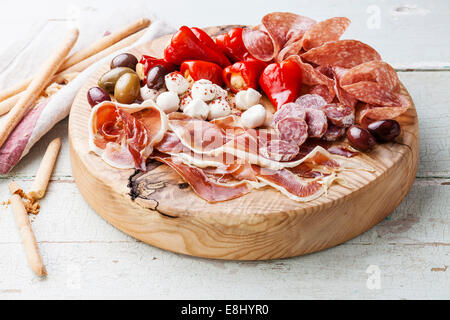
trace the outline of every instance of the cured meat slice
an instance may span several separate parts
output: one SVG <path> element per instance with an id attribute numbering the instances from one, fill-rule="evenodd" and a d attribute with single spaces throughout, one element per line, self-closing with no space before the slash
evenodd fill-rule
<path id="1" fill-rule="evenodd" d="M 216 182 L 209 178 L 201 169 L 183 164 L 181 161 L 175 161 L 174 157 L 164 156 L 157 156 L 155 159 L 168 165 L 178 173 L 192 188 L 197 195 L 208 202 L 213 203 L 229 200 L 240 197 L 250 192 L 252 188 L 247 182 L 243 181 L 235 183 L 225 184 Z"/>
<path id="2" fill-rule="evenodd" d="M 336 95 L 340 103 L 346 106 L 348 106 L 354 109 L 357 103 L 357 99 L 343 89 L 342 90 L 341 83 L 341 78 L 346 74 L 348 69 L 339 67 L 333 67 L 332 70 L 333 75 L 334 73 L 335 84 L 334 86 Z"/>
<path id="3" fill-rule="evenodd" d="M 298 146 L 302 145 L 308 137 L 308 126 L 304 119 L 300 118 L 290 117 L 285 117 L 285 118 L 277 122 L 276 127 L 279 133 L 281 139 L 288 142 L 292 144 L 296 144 Z"/>
<path id="4" fill-rule="evenodd" d="M 343 137 L 346 131 L 346 128 L 344 127 L 337 126 L 331 123 L 329 123 L 327 129 L 327 130 L 323 136 L 322 139 L 326 141 L 336 141 Z M 332 153 L 329 148 L 327 150 Z"/>
<path id="5" fill-rule="evenodd" d="M 342 17 L 335 17 L 320 22 L 312 26 L 306 32 L 302 40 L 302 44 L 303 48 L 307 51 L 313 48 L 318 47 L 328 42 L 333 41 L 339 40 L 342 35 L 349 26 L 351 22 L 348 18 Z"/>
<path id="6" fill-rule="evenodd" d="M 329 121 L 333 124 L 337 126 L 344 127 L 348 127 L 354 124 L 355 118 L 355 113 L 353 108 L 345 105 L 332 103 L 334 104 L 329 104 L 321 108 L 325 113 Z"/>
<path id="7" fill-rule="evenodd" d="M 319 47 L 310 50 L 302 54 L 301 57 L 306 60 L 315 64 L 323 66 L 337 66 L 345 68 L 351 68 L 365 62 L 376 60 L 381 60 L 380 56 L 373 48 L 368 45 L 356 40 L 337 40 L 339 41 L 329 42 Z"/>
<path id="8" fill-rule="evenodd" d="M 379 120 L 393 119 L 401 115 L 406 112 L 410 108 L 407 106 L 403 106 L 399 107 L 377 107 L 361 111 L 360 118 L 360 123 L 364 126 L 366 126 L 372 122 Z"/>
<path id="9" fill-rule="evenodd" d="M 350 69 L 340 78 L 340 82 L 342 86 L 353 84 L 362 81 L 370 81 L 378 83 L 382 86 L 386 88 L 391 91 L 398 92 L 400 87 L 400 82 L 397 74 L 395 70 L 388 63 L 381 61 L 368 61 L 370 62 L 363 63 Z"/>
<path id="10" fill-rule="evenodd" d="M 276 171 L 269 169 L 253 165 L 252 167 L 256 174 L 258 179 L 273 187 L 295 201 L 309 201 L 318 197 L 324 193 L 328 184 L 321 181 L 301 178 L 289 170 L 284 169 Z"/>
<path id="11" fill-rule="evenodd" d="M 309 137 L 314 138 L 320 138 L 324 135 L 326 131 L 328 126 L 327 119 L 325 112 L 321 110 L 308 108 L 309 109 L 305 109 L 306 113 L 306 122 L 308 126 L 308 133 Z"/>
<path id="12" fill-rule="evenodd" d="M 321 96 L 317 94 L 307 94 L 300 96 L 294 103 L 301 107 L 307 109 L 307 108 L 316 109 L 320 109 L 328 104 L 326 100 Z"/>
<path id="13" fill-rule="evenodd" d="M 313 85 L 315 86 L 311 86 L 308 90 L 308 94 L 315 94 L 321 96 L 327 103 L 331 103 L 332 102 L 334 98 L 334 94 L 331 94 L 329 88 L 325 85 Z"/>
<path id="14" fill-rule="evenodd" d="M 245 46 L 251 55 L 256 58 L 263 61 L 269 61 L 275 58 L 279 61 L 283 60 L 285 55 L 278 57 L 277 56 L 282 49 L 287 46 L 292 48 L 292 44 L 299 42 L 305 33 L 316 21 L 306 17 L 291 13 L 283 12 L 276 12 L 265 15 L 262 19 L 262 26 L 252 30 L 248 29 L 244 29 L 242 37 Z"/>
<path id="15" fill-rule="evenodd" d="M 378 83 L 370 81 L 361 81 L 353 84 L 342 86 L 344 90 L 359 100 L 371 104 L 381 106 L 387 106 L 391 107 L 400 106 L 401 102 L 398 94 L 394 93 L 389 89 Z"/>
<path id="16" fill-rule="evenodd" d="M 298 55 L 294 55 L 287 58 L 294 60 L 300 67 L 302 71 L 302 80 L 303 84 L 308 85 L 325 85 L 329 89 L 331 97 L 334 97 L 334 81 L 314 68 L 313 66 L 307 63 L 304 63 Z"/>
<path id="17" fill-rule="evenodd" d="M 90 149 L 98 155 L 111 166 L 122 169 L 134 168 L 138 169 L 145 170 L 146 166 L 146 160 L 153 150 L 153 146 L 163 138 L 167 128 L 167 119 L 165 114 L 152 104 L 147 104 L 126 106 L 110 102 L 104 102 L 94 107 L 91 111 L 89 126 L 89 141 Z"/>
<path id="18" fill-rule="evenodd" d="M 272 127 L 276 127 L 277 123 L 287 117 L 292 117 L 296 118 L 305 119 L 306 114 L 304 108 L 300 106 L 296 103 L 288 103 L 284 105 L 274 113 L 272 120 Z"/>
<path id="19" fill-rule="evenodd" d="M 260 148 L 260 152 L 263 157 L 276 161 L 289 161 L 295 158 L 299 151 L 299 148 L 297 144 L 293 143 L 283 140 L 271 140 L 264 146 Z"/>

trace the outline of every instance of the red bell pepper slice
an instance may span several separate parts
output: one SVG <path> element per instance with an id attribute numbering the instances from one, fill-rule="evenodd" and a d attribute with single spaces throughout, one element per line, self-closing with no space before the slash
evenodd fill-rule
<path id="1" fill-rule="evenodd" d="M 144 85 L 147 81 L 147 75 L 150 69 L 151 69 L 157 65 L 161 65 L 163 66 L 170 72 L 174 71 L 176 69 L 176 65 L 173 64 L 163 59 L 159 59 L 151 56 L 143 55 L 138 63 L 142 65 L 142 76 L 145 77 L 141 80 Z"/>
<path id="2" fill-rule="evenodd" d="M 169 45 L 165 48 L 164 53 L 165 60 L 174 64 L 179 65 L 183 62 L 189 60 L 200 60 L 212 62 L 224 67 L 225 67 L 231 64 L 227 57 L 222 52 L 214 50 L 198 38 L 191 29 L 185 26 L 182 26 L 177 33 L 174 34 Z"/>
<path id="3" fill-rule="evenodd" d="M 199 40 L 212 49 L 216 51 L 221 52 L 221 49 L 214 41 L 205 31 L 201 29 L 196 27 L 192 27 L 191 30 L 196 36 Z"/>
<path id="4" fill-rule="evenodd" d="M 191 61 L 186 61 L 181 64 L 180 72 L 186 78 L 191 77 L 195 81 L 203 79 L 206 79 L 222 87 L 223 82 L 222 75 L 222 68 L 218 65 L 214 63 L 210 62 L 203 61 L 197 60 L 189 60 Z"/>
<path id="5" fill-rule="evenodd" d="M 252 59 L 252 60 L 237 62 L 233 65 L 229 66 L 223 70 L 223 79 L 226 84 L 232 91 L 236 93 L 236 92 L 250 88 L 257 90 L 259 87 L 258 83 L 260 76 L 264 70 L 267 66 L 267 63 L 256 59 Z"/>
<path id="6" fill-rule="evenodd" d="M 233 28 L 228 32 L 224 34 L 217 36 L 215 40 L 216 45 L 228 56 L 228 58 L 234 62 L 245 60 L 252 58 L 252 57 L 246 48 L 243 42 L 242 38 L 242 34 L 243 28 Z"/>
<path id="7" fill-rule="evenodd" d="M 261 75 L 259 81 L 260 86 L 277 110 L 286 103 L 295 101 L 299 96 L 302 83 L 302 71 L 298 63 L 292 60 L 285 60 L 280 63 L 273 63 L 267 66 Z"/>

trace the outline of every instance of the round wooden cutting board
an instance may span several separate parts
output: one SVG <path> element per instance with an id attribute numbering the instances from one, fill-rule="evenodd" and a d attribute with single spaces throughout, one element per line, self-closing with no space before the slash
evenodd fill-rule
<path id="1" fill-rule="evenodd" d="M 290 257 L 314 252 L 340 244 L 366 231 L 389 215 L 400 203 L 407 194 L 414 180 L 418 163 L 418 123 L 415 108 L 398 118 L 402 128 L 402 134 L 397 138 L 397 142 L 377 145 L 372 152 L 358 156 L 360 160 L 374 168 L 375 172 L 359 171 L 345 171 L 339 175 L 345 178 L 349 186 L 345 187 L 336 184 L 330 187 L 328 193 L 313 201 L 305 203 L 295 202 L 270 187 L 255 190 L 240 198 L 211 205 L 195 195 L 188 185 L 166 165 L 150 164 L 148 172 L 138 178 L 139 197 L 132 201 L 128 184 L 135 170 L 121 170 L 110 167 L 96 155 L 89 152 L 88 139 L 88 124 L 91 108 L 86 99 L 87 90 L 96 85 L 98 79 L 110 67 L 106 64 L 85 84 L 76 97 L 70 114 L 69 131 L 71 163 L 74 177 L 81 193 L 94 210 L 118 229 L 146 243 L 171 251 L 196 256 L 221 259 L 244 260 L 258 260 Z M 138 57 L 142 55 L 162 56 L 163 49 L 170 39 L 169 35 L 130 51 Z M 225 32 L 228 27 L 216 27 L 206 30 L 212 35 Z"/>

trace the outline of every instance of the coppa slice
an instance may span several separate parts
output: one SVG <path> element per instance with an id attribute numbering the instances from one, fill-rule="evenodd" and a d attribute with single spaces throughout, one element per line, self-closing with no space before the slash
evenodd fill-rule
<path id="1" fill-rule="evenodd" d="M 133 168 L 144 170 L 146 169 L 145 161 L 152 152 L 155 144 L 162 140 L 167 129 L 167 120 L 166 115 L 162 112 L 151 102 L 140 105 L 125 105 L 109 102 L 103 102 L 94 107 L 91 112 L 89 127 L 89 141 L 90 149 L 101 157 L 105 162 L 114 167 L 122 169 Z"/>
<path id="2" fill-rule="evenodd" d="M 327 43 L 319 47 L 312 49 L 301 55 L 302 58 L 310 62 L 323 66 L 337 66 L 345 68 L 351 68 L 365 62 L 376 60 L 381 60 L 380 56 L 373 48 L 368 45 L 356 40 L 340 40 Z"/>
<path id="3" fill-rule="evenodd" d="M 302 42 L 302 47 L 307 51 L 313 48 L 318 47 L 328 42 L 338 40 L 349 26 L 351 22 L 348 18 L 342 17 L 334 17 L 318 23 L 312 26 L 308 29 L 303 37 Z"/>

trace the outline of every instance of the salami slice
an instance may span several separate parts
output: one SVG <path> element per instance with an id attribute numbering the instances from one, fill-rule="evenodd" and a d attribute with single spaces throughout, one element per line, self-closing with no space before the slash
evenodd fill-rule
<path id="1" fill-rule="evenodd" d="M 323 85 L 314 85 L 309 88 L 308 91 L 309 94 L 315 94 L 321 96 L 327 103 L 331 103 L 333 101 L 334 97 L 335 96 L 331 94 L 327 86 Z"/>
<path id="2" fill-rule="evenodd" d="M 339 40 L 342 35 L 349 26 L 351 22 L 348 18 L 342 17 L 334 17 L 318 23 L 312 26 L 308 30 L 305 34 L 303 38 L 302 43 L 303 48 L 307 51 L 313 48 L 318 47 L 326 43 L 331 41 L 335 41 Z"/>
<path id="3" fill-rule="evenodd" d="M 391 107 L 400 106 L 401 102 L 398 94 L 391 91 L 391 90 L 376 82 L 368 81 L 362 81 L 353 84 L 342 86 L 343 89 L 357 99 L 370 104 L 381 106 L 387 106 Z"/>
<path id="4" fill-rule="evenodd" d="M 317 94 L 307 94 L 300 96 L 295 102 L 295 104 L 303 108 L 321 109 L 323 107 L 327 105 L 327 101 L 321 96 Z"/>
<path id="5" fill-rule="evenodd" d="M 296 118 L 305 119 L 306 114 L 304 108 L 300 107 L 298 104 L 294 103 L 287 103 L 274 113 L 272 120 L 272 127 L 276 127 L 277 123 L 287 117 L 291 117 Z"/>
<path id="6" fill-rule="evenodd" d="M 329 121 L 333 124 L 337 126 L 344 127 L 348 127 L 354 124 L 355 118 L 355 113 L 353 107 L 347 106 L 340 104 L 332 103 L 334 104 L 329 104 L 323 107 L 322 108 L 326 115 Z"/>
<path id="7" fill-rule="evenodd" d="M 346 74 L 348 69 L 339 67 L 334 67 L 333 66 L 332 71 L 334 75 L 335 83 L 335 87 L 334 85 L 336 95 L 340 103 L 346 106 L 348 106 L 354 109 L 357 103 L 357 99 L 350 94 L 341 88 L 341 78 Z"/>
<path id="8" fill-rule="evenodd" d="M 245 46 L 252 56 L 260 60 L 269 61 L 277 57 L 278 53 L 286 46 L 291 46 L 302 39 L 302 38 L 305 33 L 316 21 L 310 18 L 291 13 L 283 12 L 275 12 L 266 15 L 262 19 L 262 23 L 263 27 L 259 27 L 256 29 L 245 29 L 242 38 Z M 281 57 L 280 61 L 285 57 Z M 271 45 L 268 44 L 270 40 Z"/>
<path id="9" fill-rule="evenodd" d="M 299 146 L 305 142 L 308 137 L 308 126 L 304 119 L 291 117 L 286 117 L 278 122 L 276 128 L 279 131 L 280 139 L 288 142 L 296 144 Z"/>
<path id="10" fill-rule="evenodd" d="M 348 85 L 362 81 L 370 81 L 378 83 L 384 87 L 392 91 L 398 92 L 400 87 L 400 82 L 397 74 L 395 70 L 388 63 L 381 61 L 370 61 L 354 67 L 347 71 L 340 79 L 341 85 Z"/>
<path id="11" fill-rule="evenodd" d="M 295 144 L 282 140 L 271 140 L 264 146 L 260 148 L 260 154 L 265 158 L 277 161 L 289 161 L 294 159 L 299 152 L 299 146 Z"/>
<path id="12" fill-rule="evenodd" d="M 308 133 L 309 137 L 316 138 L 320 138 L 324 135 L 326 131 L 328 126 L 327 119 L 325 112 L 321 110 L 308 108 L 309 109 L 305 109 L 306 113 L 306 122 L 308 126 Z"/>
<path id="13" fill-rule="evenodd" d="M 360 123 L 365 127 L 372 122 L 380 120 L 393 119 L 401 115 L 407 111 L 409 107 L 407 106 L 402 106 L 400 107 L 377 107 L 369 109 L 362 111 L 360 116 L 361 118 Z"/>
<path id="14" fill-rule="evenodd" d="M 312 49 L 301 55 L 302 58 L 317 65 L 326 66 L 339 66 L 345 68 L 351 68 L 365 62 L 376 60 L 381 60 L 380 56 L 373 48 L 368 45 L 356 40 L 337 40 L 339 41 L 329 42 L 319 47 Z"/>
<path id="15" fill-rule="evenodd" d="M 343 137 L 346 131 L 346 128 L 344 127 L 337 126 L 331 123 L 329 123 L 326 131 L 322 138 L 323 140 L 328 141 L 336 141 Z"/>

